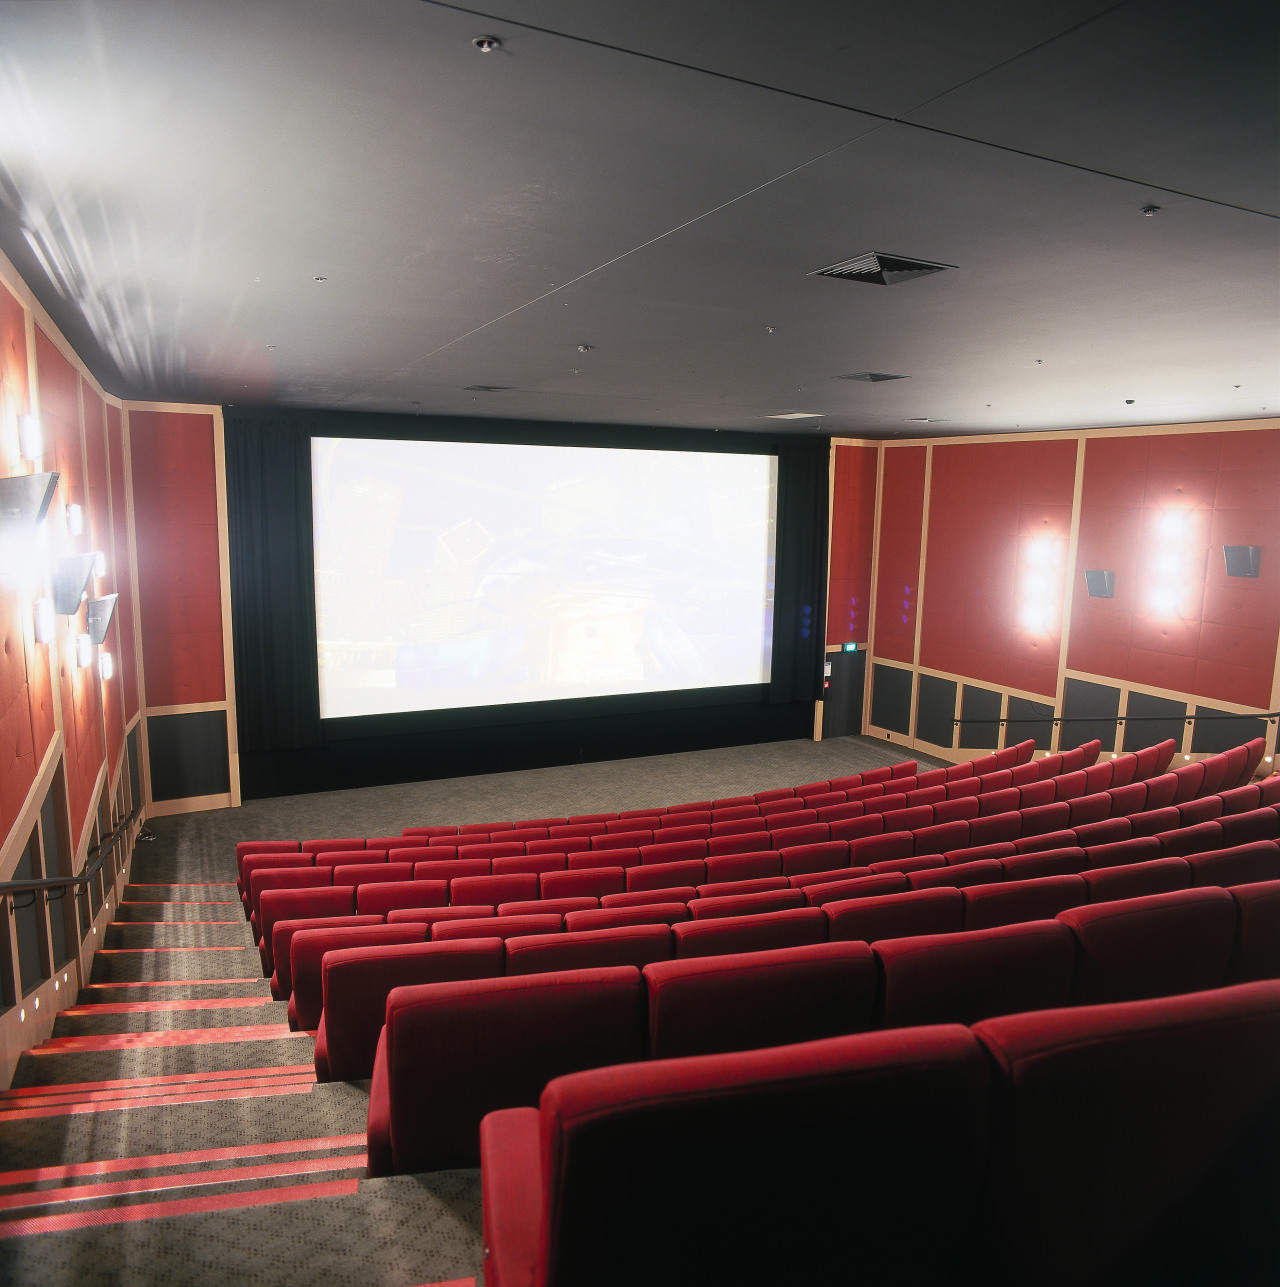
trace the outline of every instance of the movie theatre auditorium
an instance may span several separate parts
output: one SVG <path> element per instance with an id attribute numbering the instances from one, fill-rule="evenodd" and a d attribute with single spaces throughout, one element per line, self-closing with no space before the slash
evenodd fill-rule
<path id="1" fill-rule="evenodd" d="M 0 1261 L 10 1282 L 257 1281 L 567 1283 L 882 1281 L 1274 1283 L 1280 1069 L 1280 797 L 1273 771 L 1280 629 L 1280 420 L 897 442 L 796 439 L 768 445 L 778 459 L 778 579 L 770 681 L 720 698 L 607 699 L 540 722 L 439 716 L 342 737 L 320 729 L 306 547 L 311 500 L 294 486 L 314 436 L 399 436 L 402 423 L 316 412 L 238 419 L 221 408 L 123 403 L 104 393 L 8 263 L 0 263 L 0 382 L 6 478 L 34 480 L 8 494 L 4 535 L 24 575 L 5 587 L 0 804 L 7 937 L 0 1022 Z"/>

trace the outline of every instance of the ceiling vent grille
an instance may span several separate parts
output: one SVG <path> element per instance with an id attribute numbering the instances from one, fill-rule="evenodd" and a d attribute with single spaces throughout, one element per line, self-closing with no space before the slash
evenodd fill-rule
<path id="1" fill-rule="evenodd" d="M 851 259 L 834 264 L 809 274 L 884 285 L 891 285 L 956 267 L 957 266 L 885 254 L 881 252 L 870 252 Z"/>
<path id="2" fill-rule="evenodd" d="M 905 379 L 910 377 L 900 375 L 878 372 L 865 371 L 847 374 L 836 377 L 843 380 L 873 383 Z"/>
<path id="3" fill-rule="evenodd" d="M 470 386 L 465 386 L 463 391 L 492 393 L 506 391 L 512 391 L 513 386 L 495 386 L 480 384 L 475 384 Z"/>

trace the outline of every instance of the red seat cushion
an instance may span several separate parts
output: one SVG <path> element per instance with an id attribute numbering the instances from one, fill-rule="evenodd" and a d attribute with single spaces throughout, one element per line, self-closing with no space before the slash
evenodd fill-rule
<path id="1" fill-rule="evenodd" d="M 553 971 L 630 965 L 641 969 L 653 962 L 668 961 L 674 952 L 669 927 L 661 924 L 633 924 L 554 934 L 525 936 L 507 941 L 505 974 L 513 976 Z"/>
<path id="2" fill-rule="evenodd" d="M 827 921 L 821 909 L 805 907 L 752 915 L 679 923 L 672 926 L 677 959 L 805 945 L 827 940 Z"/>

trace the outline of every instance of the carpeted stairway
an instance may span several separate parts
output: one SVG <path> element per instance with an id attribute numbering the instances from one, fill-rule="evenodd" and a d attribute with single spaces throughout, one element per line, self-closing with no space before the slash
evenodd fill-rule
<path id="1" fill-rule="evenodd" d="M 288 1031 L 285 1003 L 273 1002 L 235 890 L 234 841 L 254 837 L 394 834 L 407 825 L 644 806 L 814 780 L 902 759 L 898 748 L 866 739 L 795 742 L 254 802 L 241 809 L 156 819 L 157 842 L 138 846 L 125 892 L 76 1005 L 58 1016 L 51 1040 L 20 1059 L 11 1090 L 0 1092 L 0 1281 L 27 1285 L 272 1284 L 390 1287 L 483 1279 L 479 1172 L 456 1171 L 364 1180 L 367 1083 L 315 1083 L 312 1037 Z"/>

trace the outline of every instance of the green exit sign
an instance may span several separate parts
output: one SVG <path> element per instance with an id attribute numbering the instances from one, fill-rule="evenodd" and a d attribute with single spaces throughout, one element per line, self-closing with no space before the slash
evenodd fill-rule
<path id="1" fill-rule="evenodd" d="M 844 646 L 844 651 L 851 653 L 857 652 L 858 648 L 858 643 L 846 643 Z"/>

